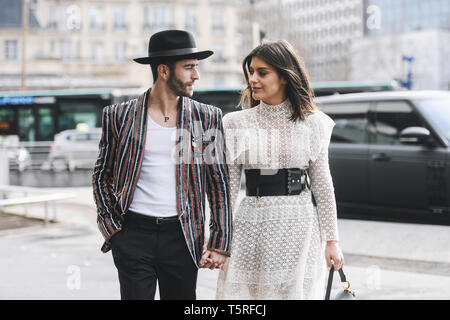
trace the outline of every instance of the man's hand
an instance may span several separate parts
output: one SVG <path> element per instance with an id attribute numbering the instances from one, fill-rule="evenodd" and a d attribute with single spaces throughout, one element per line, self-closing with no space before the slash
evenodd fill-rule
<path id="1" fill-rule="evenodd" d="M 212 270 L 218 268 L 223 269 L 225 263 L 227 258 L 227 256 L 221 254 L 207 249 L 206 245 L 204 245 L 203 248 L 202 253 L 202 257 L 200 261 L 199 266 L 201 268 L 208 268 Z"/>

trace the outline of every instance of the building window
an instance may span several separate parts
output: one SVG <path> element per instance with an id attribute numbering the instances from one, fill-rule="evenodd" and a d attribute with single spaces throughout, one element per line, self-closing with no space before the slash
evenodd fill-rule
<path id="1" fill-rule="evenodd" d="M 17 60 L 18 58 L 18 41 L 16 40 L 5 40 L 4 43 L 4 55 L 6 60 Z"/>
<path id="2" fill-rule="evenodd" d="M 150 31 L 152 27 L 151 22 L 151 11 L 150 7 L 146 6 L 143 11 L 143 23 L 142 27 L 143 31 Z"/>
<path id="3" fill-rule="evenodd" d="M 71 41 L 69 40 L 60 40 L 60 58 L 63 60 L 70 59 L 72 56 L 72 50 Z"/>
<path id="4" fill-rule="evenodd" d="M 196 23 L 196 12 L 195 8 L 187 8 L 185 12 L 185 26 L 187 30 L 191 32 L 196 33 L 197 30 L 195 29 L 197 28 Z"/>
<path id="5" fill-rule="evenodd" d="M 126 42 L 124 41 L 117 41 L 115 42 L 114 51 L 116 60 L 121 61 L 126 60 Z"/>
<path id="6" fill-rule="evenodd" d="M 93 41 L 91 47 L 92 55 L 92 59 L 95 61 L 100 61 L 103 59 L 104 55 L 104 46 L 102 42 L 98 41 Z"/>
<path id="7" fill-rule="evenodd" d="M 116 31 L 120 31 L 127 30 L 126 12 L 126 8 L 122 7 L 115 7 L 114 10 L 114 30 Z"/>
<path id="8" fill-rule="evenodd" d="M 105 24 L 103 15 L 102 11 L 100 7 L 95 6 L 90 8 L 90 29 L 94 31 L 104 31 L 105 29 Z"/>
<path id="9" fill-rule="evenodd" d="M 74 58 L 79 59 L 81 58 L 81 41 L 79 40 L 78 39 L 75 43 L 75 51 L 76 52 L 72 53 L 72 57 L 76 57 Z"/>
<path id="10" fill-rule="evenodd" d="M 214 43 L 213 46 L 212 51 L 213 49 L 214 55 L 212 56 L 212 60 L 217 63 L 223 63 L 227 62 L 224 51 L 224 45 L 220 43 Z"/>
<path id="11" fill-rule="evenodd" d="M 214 8 L 212 11 L 212 30 L 214 35 L 223 35 L 225 32 L 225 24 L 224 13 L 222 9 L 220 8 Z"/>
<path id="12" fill-rule="evenodd" d="M 166 8 L 164 7 L 156 7 L 154 11 L 154 20 L 155 28 L 158 30 L 166 28 L 167 21 L 166 12 Z"/>

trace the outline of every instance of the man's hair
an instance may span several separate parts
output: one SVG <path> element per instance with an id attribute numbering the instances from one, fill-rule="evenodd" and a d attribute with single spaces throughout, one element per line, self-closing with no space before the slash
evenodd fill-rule
<path id="1" fill-rule="evenodd" d="M 171 74 L 174 72 L 175 67 L 176 59 L 169 59 L 165 58 L 167 59 L 156 60 L 156 61 L 151 63 L 150 65 L 153 77 L 153 83 L 155 83 L 156 82 L 158 77 L 158 73 L 157 69 L 159 65 L 164 64 L 168 66 Z"/>

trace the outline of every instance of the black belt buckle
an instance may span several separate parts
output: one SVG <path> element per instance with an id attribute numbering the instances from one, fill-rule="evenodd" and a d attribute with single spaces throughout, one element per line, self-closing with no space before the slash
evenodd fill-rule
<path id="1" fill-rule="evenodd" d="M 297 195 L 301 193 L 303 191 L 304 187 L 304 181 L 301 180 L 304 179 L 304 170 L 302 169 L 294 168 L 292 169 L 287 169 L 287 183 L 288 195 Z"/>
<path id="2" fill-rule="evenodd" d="M 165 223 L 174 222 L 178 220 L 177 217 L 155 217 L 155 223 L 157 224 L 161 224 Z"/>

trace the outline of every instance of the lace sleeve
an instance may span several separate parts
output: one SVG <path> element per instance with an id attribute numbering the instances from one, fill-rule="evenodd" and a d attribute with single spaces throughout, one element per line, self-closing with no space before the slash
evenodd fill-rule
<path id="1" fill-rule="evenodd" d="M 238 146 L 237 142 L 239 138 L 237 134 L 237 129 L 232 120 L 232 114 L 230 113 L 223 116 L 223 124 L 225 133 L 225 137 L 227 149 L 226 155 L 230 178 L 231 202 L 233 212 L 236 209 L 237 201 L 240 190 L 241 184 L 242 165 L 239 161 Z"/>
<path id="2" fill-rule="evenodd" d="M 329 146 L 332 130 L 334 126 L 334 121 L 324 113 L 319 112 L 312 117 L 311 151 L 310 171 L 311 175 L 311 188 L 317 203 L 317 209 L 322 240 L 338 240 L 337 217 L 337 210 L 333 184 L 329 166 L 328 148 Z"/>
<path id="3" fill-rule="evenodd" d="M 328 151 L 326 148 L 318 157 L 316 161 L 310 164 L 311 182 L 311 188 L 317 203 L 317 209 L 321 234 L 323 240 L 329 241 L 330 240 L 338 240 L 337 219 L 337 211 L 333 184 L 331 174 L 329 168 L 328 155 Z"/>

